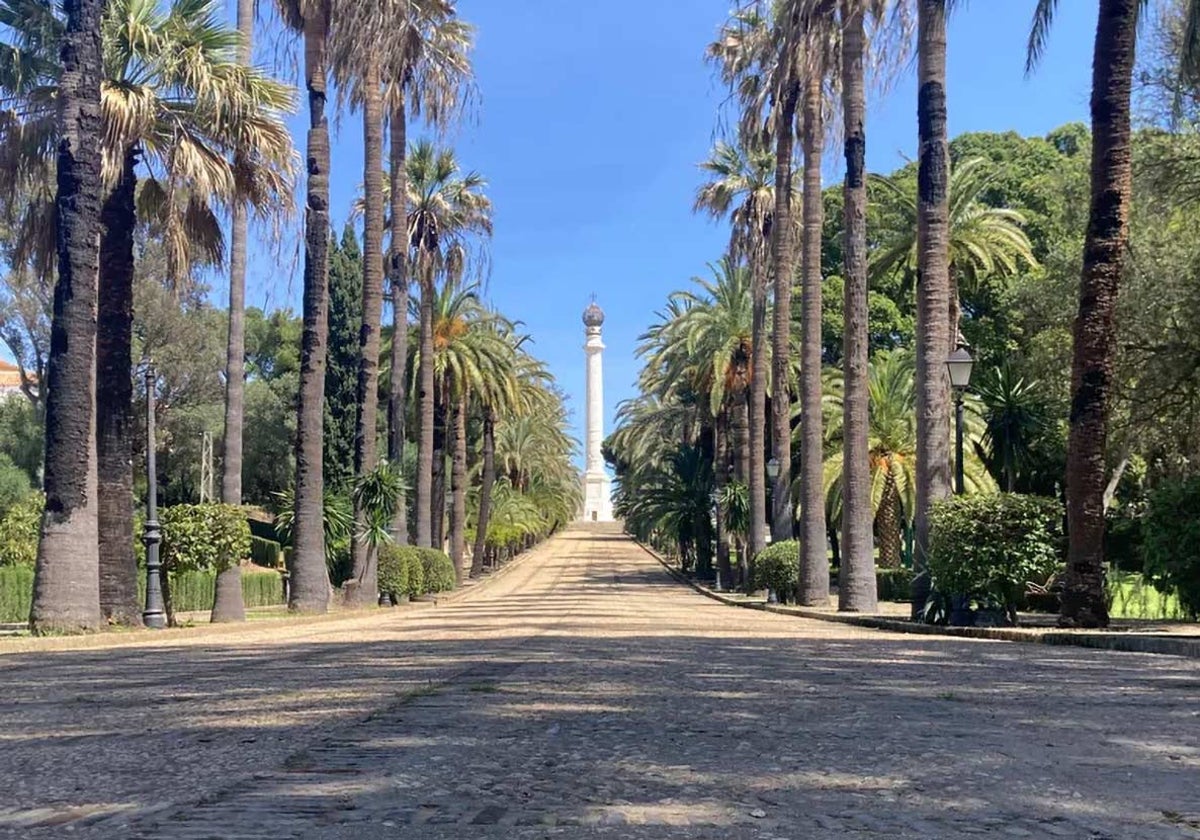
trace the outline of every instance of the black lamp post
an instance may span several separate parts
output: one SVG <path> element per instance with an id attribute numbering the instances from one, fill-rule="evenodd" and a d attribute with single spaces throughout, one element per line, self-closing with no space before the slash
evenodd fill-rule
<path id="1" fill-rule="evenodd" d="M 957 348 L 946 360 L 951 385 L 954 391 L 956 415 L 956 449 L 955 492 L 959 495 L 965 494 L 964 465 L 963 461 L 964 447 L 964 396 L 969 383 L 973 365 L 973 360 L 969 353 L 965 342 L 960 335 Z M 954 592 L 951 597 L 951 609 L 950 624 L 954 626 L 965 626 L 972 623 L 968 597 Z"/>
<path id="2" fill-rule="evenodd" d="M 968 351 L 965 342 L 960 338 L 958 347 L 946 360 L 951 385 L 954 391 L 956 415 L 956 459 L 955 492 L 961 496 L 965 491 L 963 455 L 964 447 L 964 396 L 970 380 L 974 361 Z"/>
<path id="3" fill-rule="evenodd" d="M 160 553 L 161 533 L 157 515 L 156 437 L 155 424 L 155 389 L 156 377 L 153 363 L 146 359 L 145 370 L 145 380 L 147 396 L 146 423 L 147 432 L 146 455 L 147 483 L 147 511 L 143 539 L 146 549 L 146 598 L 142 621 L 147 628 L 161 629 L 166 626 L 166 620 L 161 582 L 161 568 Z"/>

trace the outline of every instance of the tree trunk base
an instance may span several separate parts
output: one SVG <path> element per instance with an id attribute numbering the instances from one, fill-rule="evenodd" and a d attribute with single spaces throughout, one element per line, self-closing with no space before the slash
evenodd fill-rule
<path id="1" fill-rule="evenodd" d="M 213 623 L 228 623 L 245 621 L 245 608 L 242 594 L 241 575 L 241 567 L 236 564 L 218 574 L 213 607 L 210 620 Z"/>

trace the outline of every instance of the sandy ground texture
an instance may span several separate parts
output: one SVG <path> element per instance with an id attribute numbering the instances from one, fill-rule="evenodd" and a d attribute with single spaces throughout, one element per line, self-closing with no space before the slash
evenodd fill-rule
<path id="1" fill-rule="evenodd" d="M 242 629 L 70 639 L 0 641 L 0 838 L 175 838 L 190 840 L 388 838 L 800 838 L 1200 838 L 1200 662 L 1181 658 L 894 634 L 726 607 L 675 583 L 654 559 L 613 529 L 595 528 L 561 534 L 499 577 L 452 602 L 306 622 L 275 622 Z"/>

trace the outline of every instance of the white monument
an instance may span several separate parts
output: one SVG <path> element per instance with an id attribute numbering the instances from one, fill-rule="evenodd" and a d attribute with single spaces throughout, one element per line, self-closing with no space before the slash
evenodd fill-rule
<path id="1" fill-rule="evenodd" d="M 584 492 L 582 520 L 588 522 L 613 522 L 610 479 L 605 470 L 602 452 L 603 430 L 603 390 L 602 353 L 605 348 L 601 338 L 601 329 L 605 314 L 593 300 L 582 315 L 586 331 L 586 342 L 584 346 L 586 357 L 586 418 Z"/>

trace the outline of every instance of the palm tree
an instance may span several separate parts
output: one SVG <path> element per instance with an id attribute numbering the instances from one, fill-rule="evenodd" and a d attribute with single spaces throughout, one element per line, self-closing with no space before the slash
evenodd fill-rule
<path id="1" fill-rule="evenodd" d="M 292 143 L 278 112 L 291 106 L 290 90 L 257 72 L 245 70 L 235 59 L 236 34 L 216 24 L 211 5 L 181 1 L 164 13 L 151 5 L 119 0 L 106 9 L 102 41 L 105 77 L 102 87 L 104 179 L 110 189 L 102 209 L 97 348 L 97 400 L 96 433 L 100 496 L 99 529 L 101 611 L 111 623 L 140 623 L 133 552 L 131 375 L 132 299 L 134 229 L 140 213 L 164 238 L 175 283 L 198 256 L 212 263 L 221 253 L 219 226 L 209 203 L 241 201 L 234 172 L 221 154 L 232 151 L 246 160 L 244 171 L 257 185 L 248 199 L 265 205 L 286 195 Z M 45 86 L 57 85 L 56 37 L 61 28 L 49 3 L 19 3 L 30 31 L 14 30 L 19 49 L 40 69 Z M 144 154 L 149 173 L 138 192 L 138 164 Z M 31 97 L 35 109 L 44 103 L 44 93 Z"/>
<path id="2" fill-rule="evenodd" d="M 512 324 L 497 320 L 494 324 L 500 335 L 507 342 L 509 351 L 504 360 L 506 364 L 484 380 L 477 396 L 482 417 L 481 477 L 476 519 L 476 538 L 472 554 L 471 577 L 482 573 L 496 477 L 496 425 L 499 418 L 550 409 L 553 396 L 547 389 L 553 378 L 544 364 L 527 353 L 523 348 L 529 336 L 515 334 Z"/>
<path id="3" fill-rule="evenodd" d="M 863 0 L 842 0 L 840 9 L 843 131 L 846 167 L 843 189 L 843 297 L 843 381 L 842 520 L 838 590 L 839 610 L 871 613 L 878 607 L 872 550 L 872 520 L 869 462 L 870 438 L 868 380 L 869 349 L 866 217 L 867 203 L 865 155 L 865 67 L 866 41 L 864 20 L 867 11 Z"/>
<path id="4" fill-rule="evenodd" d="M 1067 512 L 1069 543 L 1060 619 L 1062 626 L 1101 627 L 1108 624 L 1104 579 L 1104 505 L 1108 411 L 1115 365 L 1117 297 L 1128 240 L 1128 217 L 1132 198 L 1131 97 L 1139 14 L 1146 0 L 1099 0 L 1099 14 L 1094 46 L 1091 104 L 1092 132 L 1091 201 L 1085 244 L 1078 314 L 1074 328 L 1071 412 L 1067 459 Z M 1180 73 L 1186 80 L 1195 81 L 1200 65 L 1200 2 L 1186 0 Z M 1027 71 L 1033 69 L 1043 50 L 1056 6 L 1053 0 L 1038 0 L 1027 54 Z"/>
<path id="5" fill-rule="evenodd" d="M 691 387 L 697 394 L 708 397 L 708 413 L 712 418 L 714 485 L 718 498 L 716 514 L 718 567 L 723 581 L 731 582 L 730 546 L 725 521 L 726 512 L 720 500 L 730 476 L 728 467 L 732 448 L 733 474 L 744 484 L 748 469 L 749 451 L 748 397 L 752 370 L 752 341 L 753 305 L 749 270 L 744 266 L 736 266 L 727 258 L 712 267 L 713 280 L 692 279 L 699 291 L 684 291 L 671 296 L 676 309 L 671 322 L 675 325 L 663 335 L 664 353 L 675 353 L 694 368 Z M 675 363 L 666 379 L 679 384 L 688 381 Z"/>
<path id="6" fill-rule="evenodd" d="M 916 455 L 916 433 L 914 361 L 910 353 L 894 351 L 878 353 L 870 363 L 868 375 L 869 425 L 866 465 L 869 478 L 868 498 L 879 549 L 879 566 L 898 567 L 901 559 L 901 528 L 911 525 L 915 509 L 915 491 L 919 465 Z M 992 492 L 995 485 L 977 453 L 986 449 L 986 428 L 981 418 L 979 399 L 969 398 L 965 415 L 967 439 L 972 443 L 964 457 L 964 475 L 967 492 Z M 845 515 L 846 474 L 844 453 L 839 451 L 826 458 L 824 466 L 824 506 L 835 520 Z M 825 388 L 830 417 L 829 438 L 844 443 L 845 427 L 838 421 L 843 415 L 848 382 L 842 372 L 832 371 L 827 374 Z M 874 587 L 874 568 L 872 563 L 871 580 Z"/>
<path id="7" fill-rule="evenodd" d="M 46 453 L 43 483 L 46 501 L 37 554 L 30 624 L 34 632 L 75 631 L 95 628 L 100 624 L 97 538 L 96 463 L 93 457 L 95 377 L 93 350 L 95 335 L 94 309 L 97 301 L 98 239 L 100 230 L 101 164 L 99 149 L 92 139 L 100 135 L 102 61 L 101 30 L 104 0 L 69 0 L 64 5 L 66 19 L 63 35 L 63 81 L 59 89 L 56 214 L 59 271 L 53 309 L 46 422 Z"/>
<path id="8" fill-rule="evenodd" d="M 745 258 L 751 278 L 752 302 L 751 363 L 749 419 L 749 455 L 747 469 L 751 518 L 748 549 L 751 559 L 765 546 L 765 527 L 766 517 L 765 478 L 766 396 L 768 367 L 766 333 L 767 300 L 765 276 L 767 244 L 770 240 L 774 203 L 773 187 L 774 171 L 774 155 L 760 148 L 742 149 L 719 141 L 710 158 L 700 166 L 711 178 L 698 189 L 694 207 L 716 218 L 729 217 L 732 223 L 730 254 L 735 264 Z"/>
<path id="9" fill-rule="evenodd" d="M 245 375 L 245 291 L 248 227 L 247 208 L 240 202 L 236 202 L 231 210 L 230 249 L 229 322 L 227 334 L 224 437 L 223 442 L 221 499 L 228 504 L 240 505 L 242 500 L 243 430 Z M 254 0 L 237 0 L 236 23 L 240 38 L 239 61 L 246 66 L 251 66 L 254 28 Z M 235 172 L 243 171 L 245 162 L 239 154 L 234 163 Z"/>
<path id="10" fill-rule="evenodd" d="M 390 361 L 388 459 L 401 463 L 405 444 L 407 335 L 409 306 L 409 273 L 411 246 L 406 199 L 408 195 L 406 155 L 408 150 L 407 123 L 409 109 L 435 130 L 447 126 L 462 109 L 470 94 L 471 70 L 469 55 L 473 41 L 473 28 L 457 18 L 453 0 L 411 0 L 402 23 L 385 34 L 392 48 L 383 52 L 387 59 L 383 67 L 384 103 L 390 122 L 390 180 L 389 219 L 402 221 L 391 226 L 388 271 L 393 320 L 393 340 Z M 393 530 L 394 539 L 403 544 L 408 542 L 406 506 L 402 497 Z"/>
<path id="11" fill-rule="evenodd" d="M 949 323 L 952 334 L 957 335 L 961 314 L 960 294 L 963 288 L 976 290 L 987 277 L 1016 275 L 1023 265 L 1034 269 L 1038 264 L 1024 229 L 1025 216 L 1016 210 L 986 206 L 980 198 L 990 186 L 995 174 L 984 158 L 972 158 L 952 166 L 948 188 L 949 292 Z M 871 175 L 870 183 L 883 197 L 881 202 L 888 210 L 880 233 L 881 245 L 872 262 L 872 272 L 877 277 L 900 271 L 911 277 L 916 277 L 918 264 L 917 218 L 919 213 L 915 185 L 892 177 Z"/>
<path id="12" fill-rule="evenodd" d="M 433 497 L 434 410 L 434 342 L 433 327 L 435 279 L 439 274 L 449 278 L 461 277 L 471 258 L 473 244 L 491 235 L 491 203 L 483 193 L 486 183 L 480 174 L 462 171 L 451 149 L 438 150 L 429 141 L 420 141 L 411 148 L 406 162 L 409 197 L 409 228 L 421 291 L 419 310 L 420 342 L 417 384 L 419 407 L 419 429 L 416 495 L 417 546 L 432 546 L 434 510 L 440 509 L 441 501 Z"/>
<path id="13" fill-rule="evenodd" d="M 449 280 L 435 293 L 433 321 L 435 388 L 441 414 L 450 435 L 451 478 L 450 555 L 461 578 L 463 573 L 462 562 L 465 551 L 467 439 L 466 423 L 469 404 L 476 395 L 488 393 L 499 399 L 512 393 L 508 381 L 512 364 L 512 347 L 501 332 L 502 322 L 484 308 L 478 298 L 476 286 L 463 287 Z"/>
<path id="14" fill-rule="evenodd" d="M 1018 376 L 1009 364 L 1005 363 L 985 372 L 973 389 L 983 402 L 987 431 L 984 443 L 991 456 L 990 468 L 997 481 L 1002 482 L 1006 492 L 1015 492 L 1019 473 L 1034 460 L 1033 443 L 1047 425 L 1044 405 L 1038 396 L 1039 383 Z"/>
<path id="15" fill-rule="evenodd" d="M 305 78 L 309 108 L 306 158 L 307 163 L 302 347 L 296 449 L 296 470 L 293 545 L 289 610 L 322 613 L 328 609 L 330 587 L 325 557 L 322 523 L 323 495 L 322 454 L 323 438 L 323 405 L 327 327 L 330 146 L 326 113 L 328 61 L 327 54 L 333 0 L 281 0 L 281 13 L 289 27 L 304 34 Z"/>
<path id="16" fill-rule="evenodd" d="M 824 119 L 824 86 L 829 67 L 835 64 L 830 52 L 834 2 L 816 2 L 800 16 L 804 49 L 803 147 L 804 159 L 802 273 L 802 324 L 800 378 L 801 404 L 801 454 L 800 493 L 801 547 L 798 600 L 801 605 L 827 606 L 829 595 L 829 566 L 826 551 L 827 535 L 822 483 L 821 336 L 822 281 L 821 254 L 824 219 L 821 173 L 825 128 Z"/>

